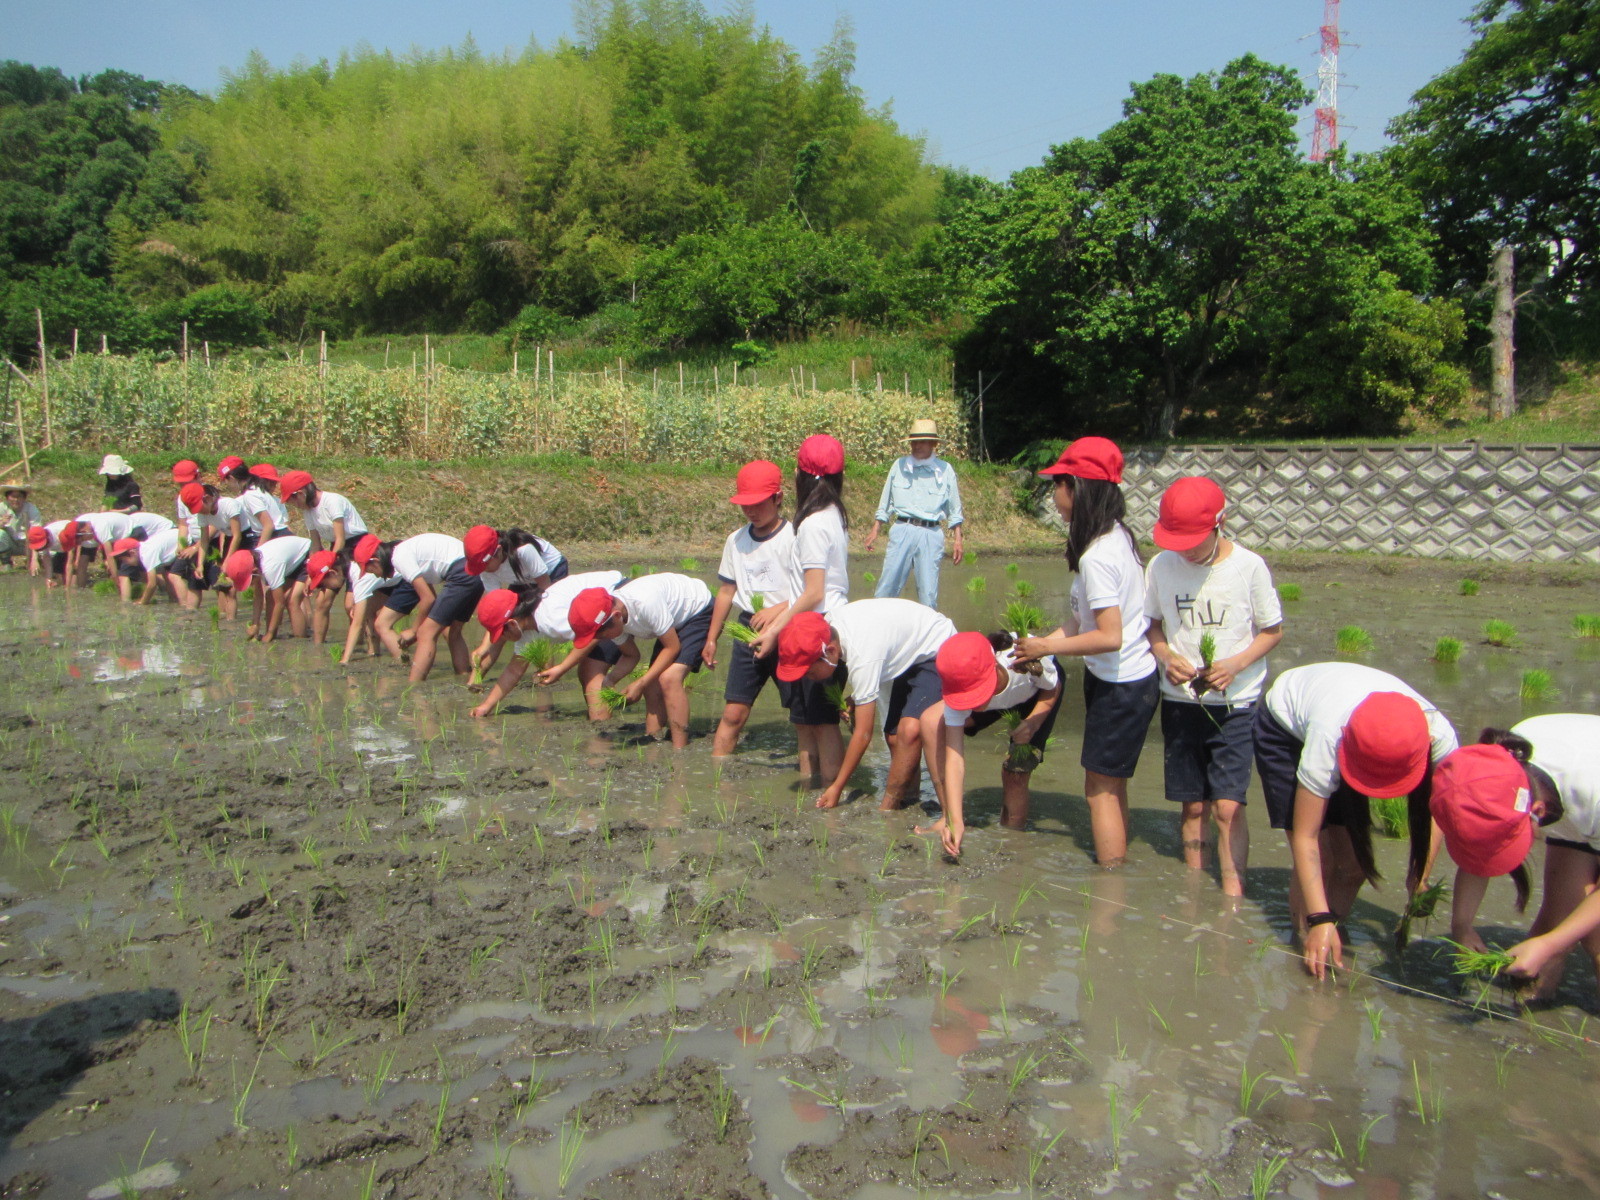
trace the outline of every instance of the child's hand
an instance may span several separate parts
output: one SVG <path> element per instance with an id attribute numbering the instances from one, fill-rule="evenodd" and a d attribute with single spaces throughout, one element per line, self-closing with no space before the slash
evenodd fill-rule
<path id="1" fill-rule="evenodd" d="M 1012 648 L 1011 654 L 1012 662 L 1020 666 L 1046 657 L 1048 653 L 1044 638 L 1031 636 L 1017 639 Z"/>
<path id="2" fill-rule="evenodd" d="M 486 702 L 471 709 L 469 715 L 474 718 L 481 719 L 488 717 L 492 713 L 494 706 L 492 703 Z"/>
<path id="3" fill-rule="evenodd" d="M 1203 674 L 1205 680 L 1214 691 L 1223 692 L 1235 681 L 1238 668 L 1236 661 L 1231 659 L 1217 659 Z"/>
<path id="4" fill-rule="evenodd" d="M 843 792 L 843 785 L 837 783 L 825 789 L 817 798 L 815 806 L 820 809 L 828 809 L 836 807 L 841 803 Z"/>
<path id="5" fill-rule="evenodd" d="M 708 638 L 702 650 L 701 655 L 703 661 L 707 668 L 711 669 L 715 669 L 716 651 L 716 640 Z"/>
<path id="6" fill-rule="evenodd" d="M 537 676 L 537 681 L 540 686 L 552 686 L 562 677 L 563 671 L 556 667 L 551 667 L 539 672 Z"/>
<path id="7" fill-rule="evenodd" d="M 1167 680 L 1175 686 L 1185 685 L 1196 677 L 1195 667 L 1184 657 L 1176 653 L 1170 653 L 1166 665 Z"/>
<path id="8" fill-rule="evenodd" d="M 638 702 L 644 694 L 645 686 L 645 681 L 641 678 L 630 683 L 622 690 L 626 703 L 630 705 Z"/>
<path id="9" fill-rule="evenodd" d="M 1040 721 L 1036 718 L 1030 717 L 1022 720 L 1012 733 L 1010 739 L 1013 744 L 1024 744 L 1030 742 L 1037 731 Z"/>

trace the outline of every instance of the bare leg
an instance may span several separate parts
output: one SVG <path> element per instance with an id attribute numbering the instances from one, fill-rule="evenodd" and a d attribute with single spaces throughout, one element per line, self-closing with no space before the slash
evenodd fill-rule
<path id="1" fill-rule="evenodd" d="M 288 601 L 290 624 L 293 635 L 298 639 L 307 636 L 307 619 L 305 611 L 305 585 L 302 580 L 293 584 Z"/>
<path id="2" fill-rule="evenodd" d="M 1213 806 L 1213 814 L 1218 828 L 1217 853 L 1221 886 L 1225 896 L 1243 897 L 1249 851 L 1249 833 L 1245 806 L 1233 800 L 1218 799 Z"/>
<path id="3" fill-rule="evenodd" d="M 802 775 L 812 786 L 823 786 L 836 778 L 843 762 L 844 746 L 839 726 L 835 724 L 795 725 L 800 751 L 800 770 Z"/>
<path id="4" fill-rule="evenodd" d="M 751 705 L 732 702 L 727 702 L 714 736 L 712 752 L 712 757 L 725 757 L 734 753 L 741 733 L 751 714 Z"/>
<path id="5" fill-rule="evenodd" d="M 1123 865 L 1126 859 L 1128 814 L 1127 780 L 1086 771 L 1086 796 L 1090 812 L 1096 859 L 1100 866 L 1109 868 Z"/>
<path id="6" fill-rule="evenodd" d="M 132 585 L 131 580 L 119 574 L 115 576 L 120 597 L 122 602 L 131 602 L 131 597 Z"/>
<path id="7" fill-rule="evenodd" d="M 397 610 L 385 607 L 376 618 L 374 627 L 377 636 L 392 658 L 398 661 L 402 659 L 402 644 L 394 626 L 405 615 Z"/>
<path id="8" fill-rule="evenodd" d="M 589 718 L 593 720 L 603 720 L 611 717 L 611 709 L 600 700 L 600 694 L 607 668 L 607 663 L 592 655 L 580 661 L 577 668 L 580 685 L 586 700 Z"/>
<path id="9" fill-rule="evenodd" d="M 1589 853 L 1568 847 L 1546 844 L 1541 905 L 1530 930 L 1530 936 L 1540 935 L 1555 927 L 1581 903 L 1593 888 L 1600 873 L 1600 859 Z M 1563 977 L 1568 955 L 1562 955 L 1551 959 L 1538 978 L 1537 995 L 1542 998 L 1550 996 L 1557 990 Z M 1591 935 L 1581 943 L 1591 956 L 1600 956 L 1600 935 Z M 1600 977 L 1600 957 L 1596 957 L 1597 977 Z"/>
<path id="10" fill-rule="evenodd" d="M 324 589 L 319 589 L 315 595 L 312 616 L 312 634 L 313 642 L 319 645 L 326 642 L 330 622 L 331 612 L 335 594 Z"/>
<path id="11" fill-rule="evenodd" d="M 464 635 L 464 622 L 452 622 L 448 628 L 447 641 L 451 654 L 452 666 L 457 676 L 463 679 L 470 679 L 472 672 L 471 652 Z"/>
<path id="12" fill-rule="evenodd" d="M 690 709 L 690 700 L 684 682 L 689 672 L 687 666 L 675 662 L 663 674 L 660 680 L 660 692 L 673 746 L 680 749 L 688 745 L 688 728 Z"/>
<path id="13" fill-rule="evenodd" d="M 436 654 L 438 637 L 443 627 L 431 617 L 424 617 L 416 631 L 411 668 L 409 678 L 412 683 L 424 681 L 431 670 Z"/>
<path id="14" fill-rule="evenodd" d="M 1002 787 L 1002 799 L 1000 823 L 1005 828 L 1020 830 L 1026 828 L 1030 804 L 1030 773 L 1010 770 L 1002 767 L 1001 773 Z"/>
<path id="15" fill-rule="evenodd" d="M 1180 827 L 1180 837 L 1185 865 L 1192 870 L 1204 869 L 1204 827 L 1207 805 L 1205 801 L 1186 801 L 1181 804 Z"/>
<path id="16" fill-rule="evenodd" d="M 888 776 L 880 806 L 885 812 L 905 807 L 915 800 L 920 777 L 922 741 L 919 721 L 915 718 L 902 718 L 896 730 L 887 736 L 891 756 Z"/>

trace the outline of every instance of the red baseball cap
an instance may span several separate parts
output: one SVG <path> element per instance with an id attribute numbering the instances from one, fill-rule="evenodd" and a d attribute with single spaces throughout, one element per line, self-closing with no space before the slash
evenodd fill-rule
<path id="1" fill-rule="evenodd" d="M 237 456 L 228 456 L 220 460 L 216 472 L 219 478 L 224 478 L 231 472 L 246 465 L 244 460 Z"/>
<path id="2" fill-rule="evenodd" d="M 1190 476 L 1178 479 L 1165 490 L 1160 500 L 1158 518 L 1151 535 L 1155 543 L 1165 549 L 1181 551 L 1199 546 L 1217 527 L 1227 503 L 1223 491 L 1213 480 L 1202 476 Z"/>
<path id="3" fill-rule="evenodd" d="M 279 480 L 279 491 L 281 496 L 288 497 L 293 495 L 314 482 L 310 473 L 302 470 L 291 470 L 283 474 Z"/>
<path id="4" fill-rule="evenodd" d="M 476 525 L 469 529 L 463 539 L 465 550 L 465 568 L 468 573 L 474 575 L 481 574 L 486 568 L 487 562 L 500 547 L 500 537 L 495 529 L 487 525 Z"/>
<path id="5" fill-rule="evenodd" d="M 809 437 L 802 442 L 797 453 L 797 467 L 801 471 L 818 477 L 840 473 L 844 468 L 844 448 L 836 438 L 826 434 L 817 434 Z"/>
<path id="6" fill-rule="evenodd" d="M 251 577 L 255 573 L 256 566 L 253 551 L 246 549 L 240 549 L 230 554 L 223 564 L 223 573 L 230 581 L 236 591 L 242 592 L 248 588 Z"/>
<path id="7" fill-rule="evenodd" d="M 1427 771 L 1431 741 L 1427 718 L 1416 700 L 1399 692 L 1373 692 L 1354 709 L 1339 738 L 1337 756 L 1342 776 L 1359 792 L 1370 797 L 1388 798 L 1407 795 L 1417 787 Z"/>
<path id="8" fill-rule="evenodd" d="M 263 462 L 249 467 L 249 473 L 256 477 L 277 483 L 280 477 L 276 467 L 272 464 Z"/>
<path id="9" fill-rule="evenodd" d="M 182 485 L 195 481 L 198 477 L 200 472 L 199 464 L 192 460 L 180 460 L 172 466 L 172 479 L 174 483 Z"/>
<path id="10" fill-rule="evenodd" d="M 1504 875 L 1526 859 L 1533 840 L 1532 792 L 1526 770 L 1507 749 L 1496 745 L 1472 744 L 1451 752 L 1434 768 L 1431 812 L 1440 827 L 1452 860 L 1471 874 L 1486 877 Z"/>
<path id="11" fill-rule="evenodd" d="M 784 682 L 793 682 L 802 678 L 821 657 L 832 632 L 826 620 L 817 612 L 807 611 L 796 615 L 782 630 L 778 639 L 778 664 L 776 670 L 777 677 Z"/>
<path id="12" fill-rule="evenodd" d="M 119 556 L 125 553 L 139 550 L 142 544 L 140 540 L 130 537 L 115 540 L 111 547 L 110 551 L 113 556 Z"/>
<path id="13" fill-rule="evenodd" d="M 310 555 L 306 562 L 307 585 L 310 590 L 318 587 L 324 578 L 334 567 L 338 557 L 333 551 L 323 550 Z"/>
<path id="14" fill-rule="evenodd" d="M 1102 437 L 1090 436 L 1077 439 L 1067 446 L 1055 464 L 1038 472 L 1042 476 L 1057 476 L 1068 475 L 1087 480 L 1098 480 L 1121 484 L 1123 475 L 1124 457 L 1114 442 Z"/>
<path id="15" fill-rule="evenodd" d="M 497 643 L 503 636 L 506 625 L 519 600 L 517 593 L 507 587 L 486 592 L 476 607 L 476 615 L 479 622 Z"/>
<path id="16" fill-rule="evenodd" d="M 365 568 L 375 554 L 381 543 L 377 536 L 369 533 L 364 535 L 356 542 L 352 551 L 352 560 L 359 566 Z"/>
<path id="17" fill-rule="evenodd" d="M 977 632 L 958 633 L 946 640 L 937 652 L 935 663 L 941 681 L 944 703 L 951 708 L 969 711 L 979 709 L 995 695 L 998 686 L 996 658 L 987 637 Z"/>
<path id="18" fill-rule="evenodd" d="M 580 649 L 589 646 L 596 638 L 598 630 L 610 621 L 616 610 L 616 600 L 605 588 L 587 588 L 577 594 L 569 607 L 569 623 L 574 632 L 574 647 Z"/>
<path id="19" fill-rule="evenodd" d="M 70 521 L 62 529 L 58 536 L 58 540 L 63 550 L 71 550 L 77 547 L 82 526 L 79 521 Z"/>
<path id="20" fill-rule="evenodd" d="M 30 548 L 37 551 L 45 549 L 49 543 L 49 535 L 44 526 L 33 526 L 28 529 L 26 537 L 27 543 Z"/>
<path id="21" fill-rule="evenodd" d="M 730 502 L 737 505 L 750 505 L 759 503 L 780 493 L 782 489 L 782 471 L 776 464 L 766 460 L 754 460 L 741 468 L 737 474 L 735 494 L 730 498 Z"/>
<path id="22" fill-rule="evenodd" d="M 206 498 L 205 486 L 197 482 L 192 482 L 183 486 L 179 494 L 180 500 L 191 513 L 198 513 Z"/>

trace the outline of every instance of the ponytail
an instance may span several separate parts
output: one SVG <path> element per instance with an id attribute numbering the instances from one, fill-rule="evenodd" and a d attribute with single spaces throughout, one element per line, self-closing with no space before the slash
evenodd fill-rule
<path id="1" fill-rule="evenodd" d="M 1075 573 L 1079 571 L 1082 556 L 1093 542 L 1119 527 L 1127 537 L 1135 559 L 1142 564 L 1136 539 L 1123 519 L 1126 512 L 1126 501 L 1120 485 L 1104 480 L 1086 479 L 1068 475 L 1062 477 L 1073 494 L 1073 510 L 1069 525 L 1066 554 L 1069 569 Z"/>
<path id="2" fill-rule="evenodd" d="M 842 499 L 843 483 L 843 471 L 820 477 L 798 469 L 795 474 L 796 510 L 794 521 L 796 529 L 810 516 L 831 506 L 838 510 L 842 528 L 848 529 L 848 519 Z"/>
<path id="3" fill-rule="evenodd" d="M 528 531 L 516 527 L 497 531 L 500 550 L 505 556 L 518 583 L 532 583 L 521 562 L 518 552 L 523 546 L 532 546 L 542 557 L 546 543 Z M 540 574 L 546 573 L 542 568 Z"/>

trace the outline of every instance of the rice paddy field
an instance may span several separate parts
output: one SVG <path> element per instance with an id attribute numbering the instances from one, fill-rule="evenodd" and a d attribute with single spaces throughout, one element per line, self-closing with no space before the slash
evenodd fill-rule
<path id="1" fill-rule="evenodd" d="M 1530 1010 L 1493 983 L 1454 974 L 1445 897 L 1402 956 L 1392 947 L 1404 872 L 1404 840 L 1378 837 L 1384 887 L 1364 890 L 1349 923 L 1348 969 L 1317 985 L 1289 950 L 1288 853 L 1255 804 L 1247 898 L 1226 902 L 1212 873 L 1185 869 L 1154 727 L 1132 791 L 1133 848 L 1125 870 L 1097 870 L 1081 791 L 1079 667 L 1068 665 L 1066 710 L 1035 784 L 1031 829 L 998 826 L 1000 735 L 969 739 L 969 839 L 958 864 L 912 830 L 923 813 L 877 811 L 886 754 L 875 748 L 847 805 L 823 814 L 797 782 L 792 734 L 767 696 L 735 758 L 709 757 L 722 677 L 702 675 L 693 696 L 695 742 L 683 753 L 647 741 L 634 714 L 590 725 L 574 685 L 516 692 L 497 718 L 472 721 L 470 695 L 444 672 L 414 689 L 387 659 L 337 668 L 325 647 L 246 644 L 240 627 L 46 589 L 18 574 L 0 578 L 0 834 L 0 1196 L 685 1197 L 875 1200 L 919 1196 L 1576 1197 L 1600 1193 L 1600 1037 L 1593 970 L 1574 957 L 1556 1001 Z M 1595 573 L 1539 567 L 1484 570 L 1387 559 L 1287 559 L 1275 568 L 1292 595 L 1278 668 L 1347 654 L 1400 675 L 1447 710 L 1464 739 L 1539 711 L 1596 711 L 1600 602 Z M 989 628 L 1019 590 L 1050 614 L 1063 611 L 1067 576 L 1059 558 L 983 559 L 944 573 L 943 604 L 960 628 Z M 1505 881 L 1494 884 L 1479 925 L 1502 948 L 1526 928 Z"/>

